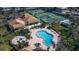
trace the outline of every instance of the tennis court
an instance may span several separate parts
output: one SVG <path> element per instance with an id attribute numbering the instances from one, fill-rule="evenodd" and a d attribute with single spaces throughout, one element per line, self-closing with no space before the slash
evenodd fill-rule
<path id="1" fill-rule="evenodd" d="M 57 15 L 52 12 L 53 13 L 46 12 L 43 10 L 32 10 L 30 11 L 29 12 L 29 13 L 41 20 L 45 22 L 46 23 L 48 23 L 59 22 L 66 19 L 65 17 Z"/>

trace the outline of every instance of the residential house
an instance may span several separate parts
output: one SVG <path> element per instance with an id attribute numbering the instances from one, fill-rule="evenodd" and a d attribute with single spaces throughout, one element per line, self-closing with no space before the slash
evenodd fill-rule
<path id="1" fill-rule="evenodd" d="M 71 12 L 66 8 L 68 7 L 56 7 L 56 11 L 55 9 L 56 12 L 61 14 L 65 14 Z"/>

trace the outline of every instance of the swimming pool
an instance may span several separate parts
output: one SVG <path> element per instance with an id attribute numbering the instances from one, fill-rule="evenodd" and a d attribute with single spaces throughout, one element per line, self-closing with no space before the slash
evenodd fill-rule
<path id="1" fill-rule="evenodd" d="M 44 40 L 44 44 L 47 46 L 52 46 L 53 44 L 53 40 L 52 42 L 53 36 L 53 35 L 46 32 L 47 31 L 41 30 L 43 31 L 39 31 L 36 33 L 37 37 L 42 38 Z"/>

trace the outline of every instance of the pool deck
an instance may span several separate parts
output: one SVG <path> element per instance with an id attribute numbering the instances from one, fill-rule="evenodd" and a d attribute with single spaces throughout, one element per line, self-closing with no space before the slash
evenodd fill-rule
<path id="1" fill-rule="evenodd" d="M 40 47 L 45 50 L 47 50 L 47 47 L 49 47 L 43 44 L 43 39 L 42 38 L 38 38 L 36 35 L 37 32 L 42 30 L 46 31 L 51 34 L 54 35 L 53 39 L 52 40 L 56 45 L 57 43 L 58 35 L 55 31 L 44 28 L 40 29 L 42 28 L 37 28 L 39 29 L 30 29 L 32 39 L 30 39 L 29 44 L 32 48 L 33 49 L 35 49 L 36 48 L 34 44 L 36 43 L 40 43 L 41 44 Z M 54 46 L 50 46 L 50 49 L 49 50 L 51 51 L 56 49 L 52 47 Z"/>

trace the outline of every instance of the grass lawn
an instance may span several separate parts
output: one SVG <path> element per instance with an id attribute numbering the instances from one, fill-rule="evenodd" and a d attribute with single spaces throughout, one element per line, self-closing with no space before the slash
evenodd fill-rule
<path id="1" fill-rule="evenodd" d="M 16 35 L 13 33 L 9 33 L 6 28 L 5 25 L 4 27 L 0 27 L 0 51 L 4 51 L 2 50 L 6 51 L 11 50 L 12 47 L 9 45 L 10 40 Z"/>
<path id="2" fill-rule="evenodd" d="M 7 27 L 1 27 L 0 30 L 0 41 L 7 41 L 11 39 L 15 36 L 14 33 L 9 33 L 6 28 Z"/>
<path id="3" fill-rule="evenodd" d="M 0 44 L 0 51 L 9 51 L 13 48 L 9 45 L 4 43 L 5 44 Z"/>
<path id="4" fill-rule="evenodd" d="M 63 29 L 63 28 L 60 24 L 56 23 L 53 23 L 49 26 L 51 26 L 51 28 L 57 32 L 61 32 L 59 31 Z"/>

